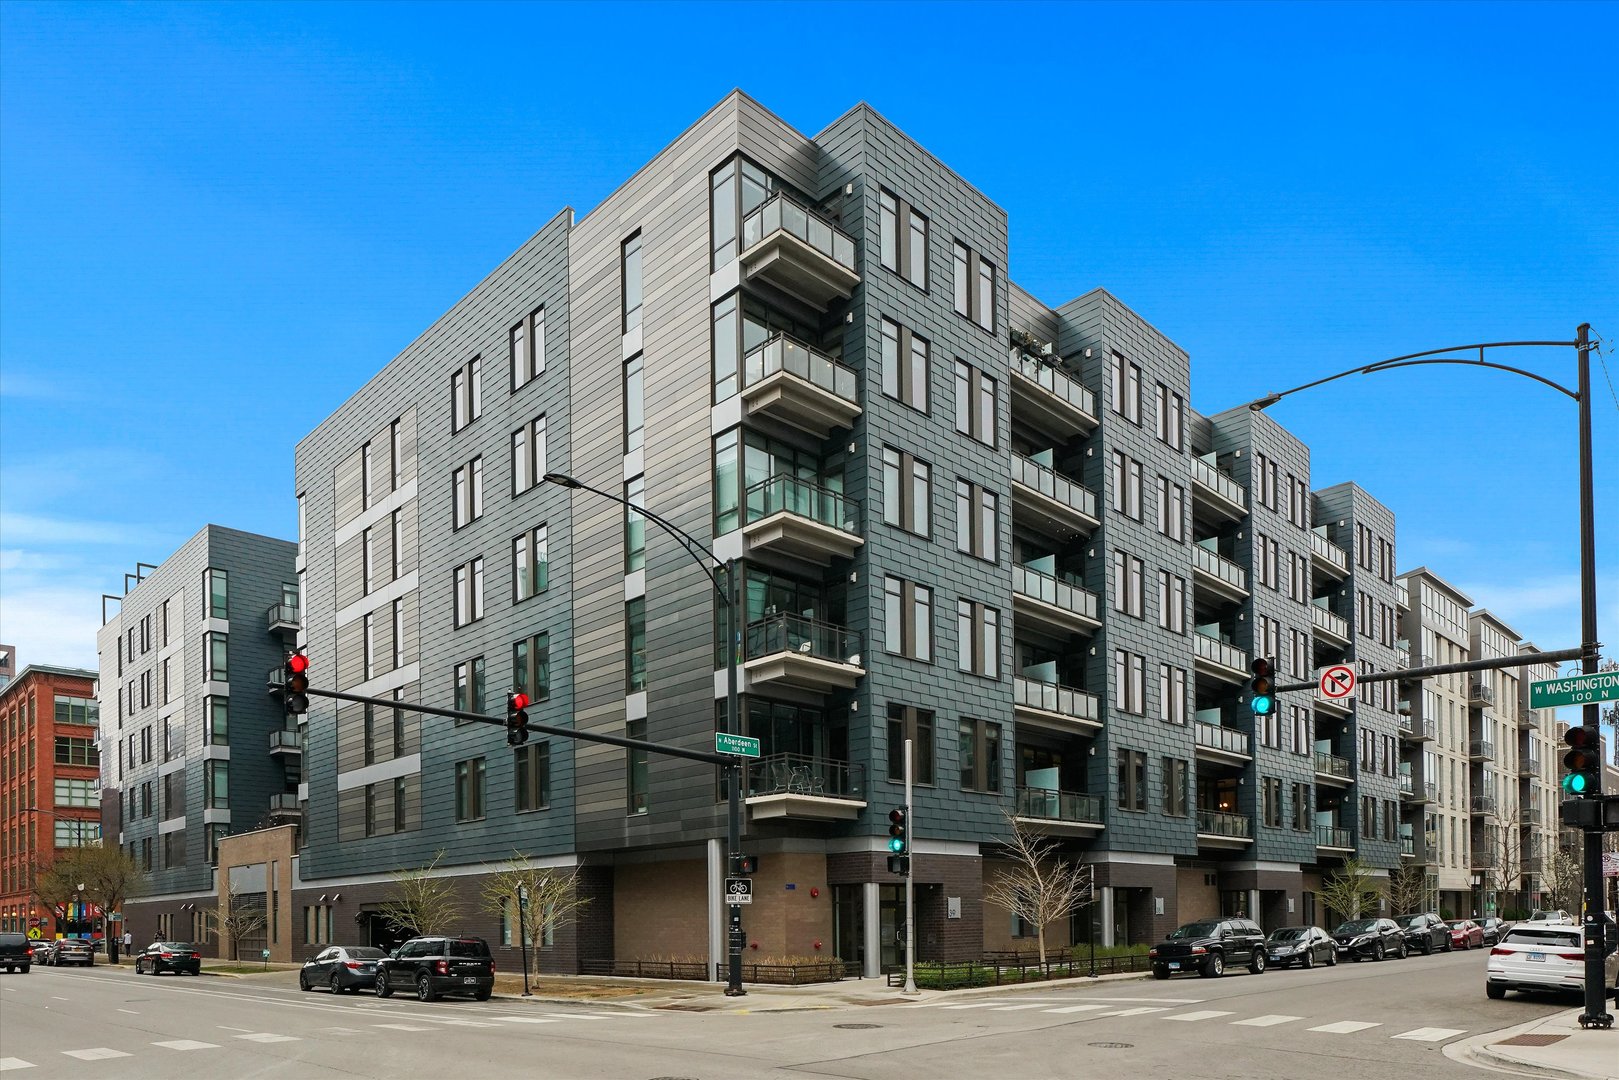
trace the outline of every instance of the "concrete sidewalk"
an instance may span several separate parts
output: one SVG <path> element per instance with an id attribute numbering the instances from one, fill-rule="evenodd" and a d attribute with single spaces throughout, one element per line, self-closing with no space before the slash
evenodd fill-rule
<path id="1" fill-rule="evenodd" d="M 1446 1047 L 1447 1057 L 1491 1068 L 1584 1080 L 1619 1080 L 1619 1029 L 1601 1030 L 1583 1030 L 1576 1020 L 1584 1010 L 1578 1008 L 1555 1014 L 1525 1024 L 1454 1043 Z"/>

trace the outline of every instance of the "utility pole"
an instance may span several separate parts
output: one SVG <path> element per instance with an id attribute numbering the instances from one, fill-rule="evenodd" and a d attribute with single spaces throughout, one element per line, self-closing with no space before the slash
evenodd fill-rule
<path id="1" fill-rule="evenodd" d="M 914 995 L 918 993 L 914 978 L 914 954 L 915 936 L 914 913 L 914 875 L 915 857 L 914 834 L 912 830 L 913 741 L 907 737 L 904 748 L 905 792 L 908 849 L 905 867 L 905 964 L 906 976 L 903 994 Z"/>

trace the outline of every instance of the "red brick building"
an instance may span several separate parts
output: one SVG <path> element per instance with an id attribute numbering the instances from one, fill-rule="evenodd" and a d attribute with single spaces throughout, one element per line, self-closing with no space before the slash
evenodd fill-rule
<path id="1" fill-rule="evenodd" d="M 65 931 L 35 893 L 34 878 L 64 850 L 100 842 L 101 822 L 96 672 L 32 664 L 0 690 L 0 931 L 26 931 L 37 926 L 43 939 Z"/>

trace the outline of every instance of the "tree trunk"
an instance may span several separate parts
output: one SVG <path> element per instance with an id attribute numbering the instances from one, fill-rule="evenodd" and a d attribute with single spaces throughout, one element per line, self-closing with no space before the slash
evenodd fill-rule
<path id="1" fill-rule="evenodd" d="M 1046 951 L 1044 927 L 1042 923 L 1037 929 L 1037 939 L 1039 960 L 1043 970 L 1046 963 Z"/>

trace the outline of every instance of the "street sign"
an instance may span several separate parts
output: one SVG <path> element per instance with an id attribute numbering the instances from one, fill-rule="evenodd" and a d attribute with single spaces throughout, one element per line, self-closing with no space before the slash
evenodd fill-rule
<path id="1" fill-rule="evenodd" d="M 1609 671 L 1530 683 L 1530 707 L 1536 709 L 1619 700 L 1619 671 Z"/>
<path id="2" fill-rule="evenodd" d="M 1320 676 L 1319 685 L 1322 694 L 1329 699 L 1337 700 L 1349 697 L 1353 692 L 1355 685 L 1355 673 L 1352 667 L 1340 664 L 1331 666 L 1323 670 Z"/>
<path id="3" fill-rule="evenodd" d="M 42 937 L 42 933 L 39 927 L 35 926 L 30 928 L 27 932 L 27 936 L 32 940 L 38 940 Z"/>
<path id="4" fill-rule="evenodd" d="M 725 883 L 726 903 L 733 906 L 751 904 L 752 896 L 752 881 L 747 878 L 727 878 Z"/>
<path id="5" fill-rule="evenodd" d="M 760 758 L 760 742 L 759 738 L 725 733 L 716 733 L 715 741 L 716 752 L 720 753 L 752 758 Z"/>

